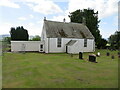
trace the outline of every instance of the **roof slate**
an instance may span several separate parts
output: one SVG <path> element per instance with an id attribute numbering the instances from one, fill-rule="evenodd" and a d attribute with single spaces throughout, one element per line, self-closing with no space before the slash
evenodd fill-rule
<path id="1" fill-rule="evenodd" d="M 82 25 L 84 24 L 72 23 L 61 22 L 51 21 L 45 20 L 44 23 L 46 30 L 46 34 L 48 38 L 59 38 L 57 37 L 62 38 L 82 38 L 80 39 L 85 38 L 94 39 L 93 35 L 91 33 L 87 27 L 88 26 Z"/>

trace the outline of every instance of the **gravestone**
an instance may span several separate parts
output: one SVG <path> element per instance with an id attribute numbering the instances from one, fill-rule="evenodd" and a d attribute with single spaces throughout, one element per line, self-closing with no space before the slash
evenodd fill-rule
<path id="1" fill-rule="evenodd" d="M 108 52 L 107 51 L 106 56 L 110 56 L 110 53 Z"/>
<path id="2" fill-rule="evenodd" d="M 92 54 L 93 55 L 89 55 L 89 61 L 92 62 L 96 62 L 96 55 Z"/>
<path id="3" fill-rule="evenodd" d="M 83 53 L 81 52 L 79 52 L 79 59 L 83 59 Z"/>
<path id="4" fill-rule="evenodd" d="M 111 57 L 113 60 L 115 58 L 113 54 Z"/>

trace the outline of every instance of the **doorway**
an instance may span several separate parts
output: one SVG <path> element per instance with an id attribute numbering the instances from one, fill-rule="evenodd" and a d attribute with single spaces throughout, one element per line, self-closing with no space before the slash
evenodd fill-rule
<path id="1" fill-rule="evenodd" d="M 43 44 L 40 44 L 39 48 L 40 46 L 39 51 L 40 52 L 44 52 L 44 48 Z"/>

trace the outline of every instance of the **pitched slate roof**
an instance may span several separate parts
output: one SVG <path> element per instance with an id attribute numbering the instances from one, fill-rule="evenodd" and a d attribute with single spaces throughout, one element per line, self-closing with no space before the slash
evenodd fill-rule
<path id="1" fill-rule="evenodd" d="M 77 40 L 71 40 L 65 45 L 67 46 L 71 46 L 75 43 L 76 43 Z"/>
<path id="2" fill-rule="evenodd" d="M 85 25 L 76 23 L 67 23 L 61 22 L 51 21 L 45 20 L 44 23 L 46 30 L 46 34 L 48 38 L 59 38 L 57 37 L 64 38 L 87 38 L 94 39 L 93 35 L 91 33 L 87 27 Z"/>

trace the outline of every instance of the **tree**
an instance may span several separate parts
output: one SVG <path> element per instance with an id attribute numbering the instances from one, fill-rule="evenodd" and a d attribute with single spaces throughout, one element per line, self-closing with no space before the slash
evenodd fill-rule
<path id="1" fill-rule="evenodd" d="M 110 44 L 112 49 L 120 49 L 120 31 L 116 31 L 115 33 L 108 38 Z"/>
<path id="2" fill-rule="evenodd" d="M 96 12 L 95 13 L 93 9 L 88 9 L 90 8 L 81 10 L 80 9 L 75 11 L 71 13 L 69 14 L 71 15 L 68 15 L 72 23 L 73 22 L 78 23 L 82 23 L 86 24 L 86 25 L 92 34 L 95 38 L 95 41 L 98 48 L 101 48 L 99 47 L 101 43 L 102 42 L 100 42 L 102 38 L 102 35 L 101 37 L 100 32 L 98 28 L 99 28 L 98 22 L 99 24 L 100 20 L 98 20 L 98 11 Z"/>
<path id="3" fill-rule="evenodd" d="M 39 35 L 37 35 L 30 40 L 31 41 L 40 41 L 41 39 Z"/>
<path id="4" fill-rule="evenodd" d="M 22 41 L 28 41 L 29 37 L 28 32 L 27 30 L 23 28 L 23 26 L 20 27 L 19 25 L 16 29 L 13 27 L 12 27 L 10 32 L 11 38 L 11 40 Z"/>
<path id="5" fill-rule="evenodd" d="M 102 43 L 98 44 L 98 46 L 99 48 L 106 49 L 106 45 L 108 42 L 108 41 L 102 38 L 100 41 Z"/>
<path id="6" fill-rule="evenodd" d="M 15 28 L 13 27 L 11 27 L 10 36 L 11 34 L 11 40 L 14 40 L 15 38 Z"/>
<path id="7" fill-rule="evenodd" d="M 9 41 L 11 41 L 11 37 L 4 37 L 3 40 L 5 42 L 8 44 L 12 43 Z"/>

